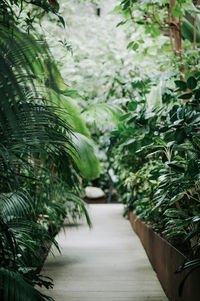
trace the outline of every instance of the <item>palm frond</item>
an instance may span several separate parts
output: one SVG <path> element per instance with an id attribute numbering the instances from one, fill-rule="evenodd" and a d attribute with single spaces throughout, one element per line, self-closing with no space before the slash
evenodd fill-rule
<path id="1" fill-rule="evenodd" d="M 60 95 L 53 90 L 52 90 L 48 93 L 50 93 L 50 98 L 52 102 L 53 102 L 55 106 L 58 106 L 64 110 L 61 112 L 61 116 L 63 120 L 64 120 L 69 123 L 74 131 L 79 133 L 88 137 L 90 136 L 89 131 L 86 126 L 84 119 L 81 116 L 81 111 L 77 103 L 74 99 L 63 96 L 65 95 Z"/>
<path id="2" fill-rule="evenodd" d="M 53 299 L 40 293 L 39 291 L 35 289 L 23 275 L 18 272 L 13 271 L 8 269 L 9 268 L 0 268 L 0 289 L 2 301 L 12 300 L 13 301 L 43 301 L 47 300 L 49 301 L 53 300 Z"/>
<path id="3" fill-rule="evenodd" d="M 82 115 L 88 124 L 91 124 L 96 123 L 98 127 L 99 125 L 102 126 L 106 124 L 104 123 L 110 123 L 116 125 L 118 122 L 120 117 L 123 113 L 123 112 L 117 105 L 106 103 L 98 103 L 94 104 L 91 104 L 89 105 L 83 110 Z"/>
<path id="4" fill-rule="evenodd" d="M 4 193 L 0 194 L 0 214 L 2 218 L 5 222 L 13 218 L 27 217 L 31 215 L 33 216 L 34 215 L 33 206 L 33 202 L 30 197 L 27 193 L 27 192 L 21 190 L 21 191 L 14 192 L 8 193 Z"/>
<path id="5" fill-rule="evenodd" d="M 80 216 L 80 218 L 83 213 L 85 217 L 88 225 L 90 226 L 88 227 L 92 227 L 92 223 L 90 218 L 86 207 L 86 203 L 80 198 L 76 195 L 72 193 L 69 192 L 65 194 L 65 196 L 67 200 L 65 203 L 65 207 L 67 211 L 72 217 L 75 223 L 77 221 L 77 209 L 79 213 L 78 216 Z M 76 213 L 74 216 L 73 213 L 74 212 Z M 72 215 L 71 213 L 72 211 Z"/>
<path id="6" fill-rule="evenodd" d="M 74 152 L 73 158 L 82 175 L 86 178 L 89 179 L 94 179 L 99 177 L 100 172 L 100 168 L 99 161 L 96 156 L 94 152 L 94 148 L 91 140 L 84 136 L 79 133 L 75 133 L 72 137 L 73 142 L 76 147 L 77 154 L 75 153 Z"/>

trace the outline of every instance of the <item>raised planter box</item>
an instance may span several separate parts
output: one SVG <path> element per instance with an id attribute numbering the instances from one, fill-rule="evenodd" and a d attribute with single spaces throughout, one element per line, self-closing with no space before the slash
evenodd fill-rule
<path id="1" fill-rule="evenodd" d="M 190 274 L 190 275 L 186 281 L 183 291 L 183 295 L 181 298 L 178 293 L 179 286 L 182 280 L 186 274 L 186 272 L 175 274 L 175 272 L 180 265 L 182 265 L 186 258 L 186 257 L 164 239 L 158 234 L 154 231 L 150 225 L 146 224 L 138 218 L 131 212 L 129 212 L 129 219 L 133 229 L 136 232 L 140 239 L 151 263 L 164 290 L 169 301 L 200 301 L 200 271 L 198 270 Z"/>

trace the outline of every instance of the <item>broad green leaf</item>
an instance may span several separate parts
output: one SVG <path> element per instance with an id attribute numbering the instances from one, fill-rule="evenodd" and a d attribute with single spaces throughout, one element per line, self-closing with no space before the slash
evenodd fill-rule
<path id="1" fill-rule="evenodd" d="M 81 116 L 81 112 L 79 107 L 77 103 L 74 99 L 70 99 L 64 96 L 59 94 L 52 90 L 49 91 L 50 97 L 55 106 L 62 108 L 62 112 L 60 109 L 60 114 L 62 118 L 63 119 L 70 125 L 75 132 L 78 132 L 85 136 L 89 138 L 90 136 L 89 130 L 87 128 L 86 124 L 84 120 Z"/>
<path id="2" fill-rule="evenodd" d="M 152 87 L 150 92 L 151 93 L 147 94 L 147 104 L 148 108 L 151 107 L 160 107 L 162 104 L 162 82 L 161 82 L 157 85 Z"/>
<path id="3" fill-rule="evenodd" d="M 197 80 L 192 76 L 188 78 L 187 83 L 187 87 L 192 90 L 196 88 L 197 84 Z"/>
<path id="4" fill-rule="evenodd" d="M 94 148 L 93 143 L 91 140 L 79 133 L 75 133 L 75 135 L 72 135 L 72 139 L 74 143 L 77 154 L 73 152 L 73 158 L 83 177 L 87 179 L 94 179 L 99 177 L 100 171 L 100 166 L 99 161 L 96 156 L 94 152 Z"/>
<path id="5" fill-rule="evenodd" d="M 128 107 L 129 110 L 131 111 L 135 111 L 137 108 L 137 103 L 132 101 L 133 102 L 129 102 Z"/>
<path id="6" fill-rule="evenodd" d="M 184 140 L 187 136 L 185 131 L 186 130 L 181 128 L 179 129 L 180 128 L 176 129 L 175 133 L 174 134 L 174 139 L 179 143 L 185 142 L 184 141 Z"/>
<path id="7" fill-rule="evenodd" d="M 65 96 L 76 99 L 78 98 L 82 98 L 81 97 L 77 90 L 64 89 L 66 90 L 62 91 L 62 94 Z"/>
<path id="8" fill-rule="evenodd" d="M 184 17 L 183 19 L 182 17 L 181 26 L 182 24 L 181 29 L 181 33 L 183 37 L 192 43 L 193 43 L 194 35 L 194 26 Z M 196 39 L 199 44 L 200 41 L 200 37 L 199 30 L 198 30 L 196 35 Z M 199 18 L 197 18 L 198 22 L 197 24 L 199 24 Z"/>
<path id="9" fill-rule="evenodd" d="M 121 108 L 118 106 L 113 104 L 105 103 L 95 103 L 87 106 L 86 107 L 81 114 L 81 115 L 87 123 L 87 124 L 91 124 L 96 123 L 97 127 L 102 127 L 106 124 L 112 124 L 116 126 L 118 123 L 123 112 Z"/>
<path id="10" fill-rule="evenodd" d="M 185 91 L 187 89 L 187 85 L 186 82 L 180 80 L 176 80 L 175 82 L 176 86 L 180 88 L 181 91 Z"/>

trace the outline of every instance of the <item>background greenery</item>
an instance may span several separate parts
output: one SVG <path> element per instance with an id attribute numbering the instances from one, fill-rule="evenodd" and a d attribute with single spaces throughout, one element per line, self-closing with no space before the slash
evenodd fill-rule
<path id="1" fill-rule="evenodd" d="M 189 267 L 198 268 L 200 263 L 199 256 L 199 188 L 200 168 L 199 164 L 200 148 L 199 126 L 200 116 L 199 101 L 200 97 L 199 46 L 200 14 L 199 1 L 183 0 L 146 1 L 142 0 L 72 1 L 24 1 L 1 1 L 0 8 L 0 50 L 1 60 L 0 91 L 1 95 L 0 108 L 0 170 L 1 174 L 0 185 L 0 244 L 1 248 L 0 289 L 3 300 L 47 300 L 34 288 L 35 284 L 51 287 L 51 282 L 39 275 L 39 255 L 48 250 L 51 241 L 58 247 L 54 238 L 66 217 L 71 223 L 84 214 L 90 226 L 90 220 L 81 197 L 84 185 L 95 184 L 107 191 L 114 177 L 119 201 L 125 202 L 125 216 L 130 209 L 134 211 L 188 256 L 188 262 L 179 268 L 179 272 Z"/>

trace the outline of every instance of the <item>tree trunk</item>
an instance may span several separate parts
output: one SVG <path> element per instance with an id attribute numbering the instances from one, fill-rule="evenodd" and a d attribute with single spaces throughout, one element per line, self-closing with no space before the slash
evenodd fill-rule
<path id="1" fill-rule="evenodd" d="M 181 19 L 179 18 L 175 18 L 172 13 L 172 10 L 175 4 L 176 4 L 176 0 L 169 0 L 170 4 L 170 10 L 169 8 L 170 16 L 170 23 L 169 25 L 173 34 L 174 38 L 175 46 L 175 52 L 177 56 L 181 56 L 182 52 L 182 45 L 181 28 Z"/>

